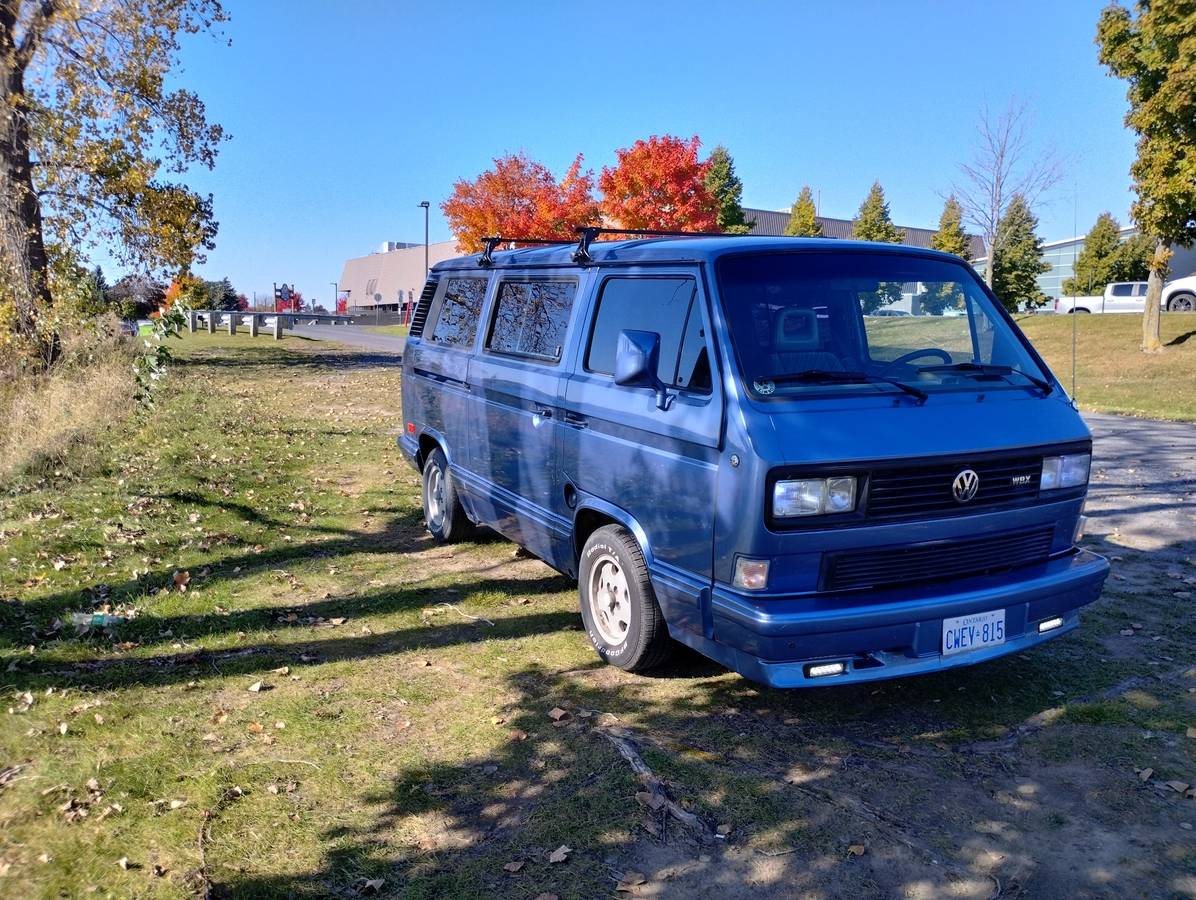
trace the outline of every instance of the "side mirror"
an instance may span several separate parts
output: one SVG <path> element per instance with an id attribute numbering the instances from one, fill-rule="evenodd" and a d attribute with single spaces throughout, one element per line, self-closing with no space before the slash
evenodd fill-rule
<path id="1" fill-rule="evenodd" d="M 621 330 L 617 343 L 614 380 L 616 384 L 623 386 L 652 388 L 656 393 L 657 409 L 666 410 L 672 398 L 665 385 L 657 376 L 660 345 L 659 333 L 634 330 Z"/>

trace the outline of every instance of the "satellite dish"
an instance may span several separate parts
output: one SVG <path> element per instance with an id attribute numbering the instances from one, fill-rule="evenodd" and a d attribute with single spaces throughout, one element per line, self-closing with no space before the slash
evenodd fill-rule
<path id="1" fill-rule="evenodd" d="M 376 303 L 380 303 L 382 301 L 383 297 L 381 293 L 375 293 L 373 298 Z"/>

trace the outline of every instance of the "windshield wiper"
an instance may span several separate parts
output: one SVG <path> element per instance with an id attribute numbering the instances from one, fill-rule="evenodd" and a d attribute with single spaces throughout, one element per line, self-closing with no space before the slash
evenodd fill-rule
<path id="1" fill-rule="evenodd" d="M 1054 388 L 1049 381 L 1035 377 L 1021 370 L 1006 365 L 986 364 L 971 362 L 958 362 L 960 363 L 918 366 L 918 372 L 958 372 L 964 374 L 1001 376 L 1020 375 L 1046 394 L 1050 394 Z"/>
<path id="2" fill-rule="evenodd" d="M 809 369 L 795 373 L 779 374 L 757 379 L 757 381 L 812 383 L 862 383 L 891 385 L 916 398 L 920 402 L 925 402 L 928 397 L 926 392 L 899 380 L 857 371 L 841 371 Z"/>

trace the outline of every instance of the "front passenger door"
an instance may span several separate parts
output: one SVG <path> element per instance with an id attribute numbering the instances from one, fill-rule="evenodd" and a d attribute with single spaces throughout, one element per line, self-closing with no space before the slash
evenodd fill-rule
<path id="1" fill-rule="evenodd" d="M 695 270 L 654 268 L 608 275 L 601 280 L 574 371 L 566 381 L 560 457 L 562 475 L 584 495 L 593 495 L 631 514 L 648 535 L 657 576 L 669 572 L 669 592 L 658 582 L 658 598 L 670 623 L 700 630 L 697 594 L 711 579 L 715 491 L 722 420 L 722 394 L 713 352 L 705 294 Z M 622 330 L 649 331 L 660 335 L 658 377 L 673 396 L 667 409 L 658 409 L 653 388 L 617 386 L 613 378 L 617 338 Z"/>

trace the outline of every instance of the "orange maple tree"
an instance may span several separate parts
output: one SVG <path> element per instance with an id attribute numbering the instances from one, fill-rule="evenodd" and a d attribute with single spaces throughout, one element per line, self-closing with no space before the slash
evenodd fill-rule
<path id="1" fill-rule="evenodd" d="M 583 156 L 579 154 L 558 183 L 549 169 L 521 152 L 494 159 L 494 167 L 480 174 L 474 181 L 460 180 L 455 183 L 451 196 L 440 205 L 460 248 L 466 252 L 474 252 L 483 248 L 482 237 L 501 235 L 546 238 L 572 239 L 576 226 L 598 223 L 599 207 L 593 196 L 593 172 L 581 168 Z"/>
<path id="2" fill-rule="evenodd" d="M 611 224 L 624 228 L 660 230 L 718 231 L 718 203 L 703 183 L 710 163 L 698 159 L 700 140 L 696 135 L 687 141 L 671 135 L 653 136 L 645 140 L 638 140 L 629 148 L 616 150 L 617 165 L 602 169 L 599 185 L 603 194 L 602 211 Z"/>

